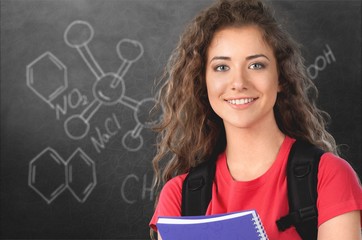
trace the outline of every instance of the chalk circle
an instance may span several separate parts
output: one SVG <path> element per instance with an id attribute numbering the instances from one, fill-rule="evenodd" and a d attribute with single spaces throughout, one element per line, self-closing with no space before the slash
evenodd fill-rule
<path id="1" fill-rule="evenodd" d="M 74 48 L 81 47 L 88 44 L 90 42 L 94 35 L 94 31 L 91 25 L 87 22 L 78 20 L 71 23 L 66 29 L 64 35 L 64 39 L 67 45 Z"/>
<path id="2" fill-rule="evenodd" d="M 97 99 L 97 100 L 106 105 L 113 105 L 119 102 L 120 99 L 124 96 L 125 92 L 125 84 L 123 79 L 114 73 L 107 73 L 94 83 L 93 88 L 93 94 Z"/>
<path id="3" fill-rule="evenodd" d="M 140 150 L 143 145 L 143 139 L 141 135 L 135 136 L 133 135 L 133 131 L 128 131 L 123 137 L 122 139 L 122 143 L 125 148 L 129 151 L 130 151 L 134 152 Z"/>
<path id="4" fill-rule="evenodd" d="M 117 44 L 116 48 L 119 58 L 120 58 L 125 61 L 131 62 L 135 62 L 136 61 L 142 56 L 144 51 L 143 47 L 141 43 L 137 41 L 128 39 L 123 39 Z"/>
<path id="5" fill-rule="evenodd" d="M 156 101 L 152 98 L 146 98 L 139 102 L 137 106 L 135 113 L 134 111 L 134 116 L 137 122 L 146 128 L 149 128 L 153 126 L 159 122 L 159 115 L 153 114 L 153 112 L 152 111 L 156 103 Z M 150 118 L 152 117 L 156 118 L 154 119 Z"/>
<path id="6" fill-rule="evenodd" d="M 84 138 L 87 134 L 89 130 L 89 123 L 80 115 L 74 115 L 70 117 L 64 122 L 64 128 L 66 133 L 71 139 L 78 140 Z"/>

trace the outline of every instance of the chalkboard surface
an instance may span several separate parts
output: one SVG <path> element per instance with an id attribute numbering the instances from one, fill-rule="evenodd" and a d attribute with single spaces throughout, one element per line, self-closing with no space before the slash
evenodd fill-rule
<path id="1" fill-rule="evenodd" d="M 148 126 L 158 121 L 158 116 L 148 117 L 148 113 L 154 102 L 153 82 L 158 78 L 186 23 L 201 9 L 208 5 L 212 0 L 56 0 L 1 0 L 1 229 L 1 239 L 148 239 L 148 223 L 152 214 L 155 195 L 151 188 L 152 172 L 151 161 L 155 151 L 155 135 Z M 343 144 L 343 155 L 361 175 L 361 150 L 361 1 L 271 1 L 281 21 L 302 44 L 309 73 L 320 90 L 319 105 L 330 113 L 332 119 L 330 129 L 339 144 Z"/>

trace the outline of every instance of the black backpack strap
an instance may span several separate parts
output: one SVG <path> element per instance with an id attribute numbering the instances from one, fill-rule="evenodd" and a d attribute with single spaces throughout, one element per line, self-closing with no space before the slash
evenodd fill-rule
<path id="1" fill-rule="evenodd" d="M 324 151 L 306 142 L 298 140 L 293 144 L 288 158 L 287 171 L 288 201 L 289 203 L 289 214 L 283 217 L 277 221 L 278 230 L 283 231 L 294 225 L 301 238 L 310 240 L 317 239 L 318 227 L 317 229 L 318 219 L 318 213 L 316 205 L 318 195 L 317 191 L 318 169 L 320 158 L 324 152 Z"/>
<path id="2" fill-rule="evenodd" d="M 183 183 L 182 193 L 181 214 L 183 216 L 190 216 L 205 215 L 208 206 L 212 196 L 212 188 L 213 180 L 215 175 L 216 163 L 216 158 L 212 156 L 209 160 L 190 170 L 189 173 Z"/>

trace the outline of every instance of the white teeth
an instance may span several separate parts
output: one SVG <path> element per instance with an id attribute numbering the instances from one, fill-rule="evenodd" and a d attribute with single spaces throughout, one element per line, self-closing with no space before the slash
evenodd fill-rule
<path id="1" fill-rule="evenodd" d="M 255 100 L 252 98 L 242 98 L 244 99 L 239 99 L 227 100 L 230 104 L 237 105 L 241 105 L 249 103 Z"/>

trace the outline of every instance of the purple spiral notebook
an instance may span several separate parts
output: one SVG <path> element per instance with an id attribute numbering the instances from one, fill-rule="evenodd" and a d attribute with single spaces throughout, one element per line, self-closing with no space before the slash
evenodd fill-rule
<path id="1" fill-rule="evenodd" d="M 266 240 L 268 239 L 261 221 L 256 211 L 254 210 L 247 210 L 249 211 L 234 212 L 232 213 L 202 216 L 163 217 L 159 217 L 156 225 L 163 240 L 218 240 L 222 239 L 233 240 Z"/>

